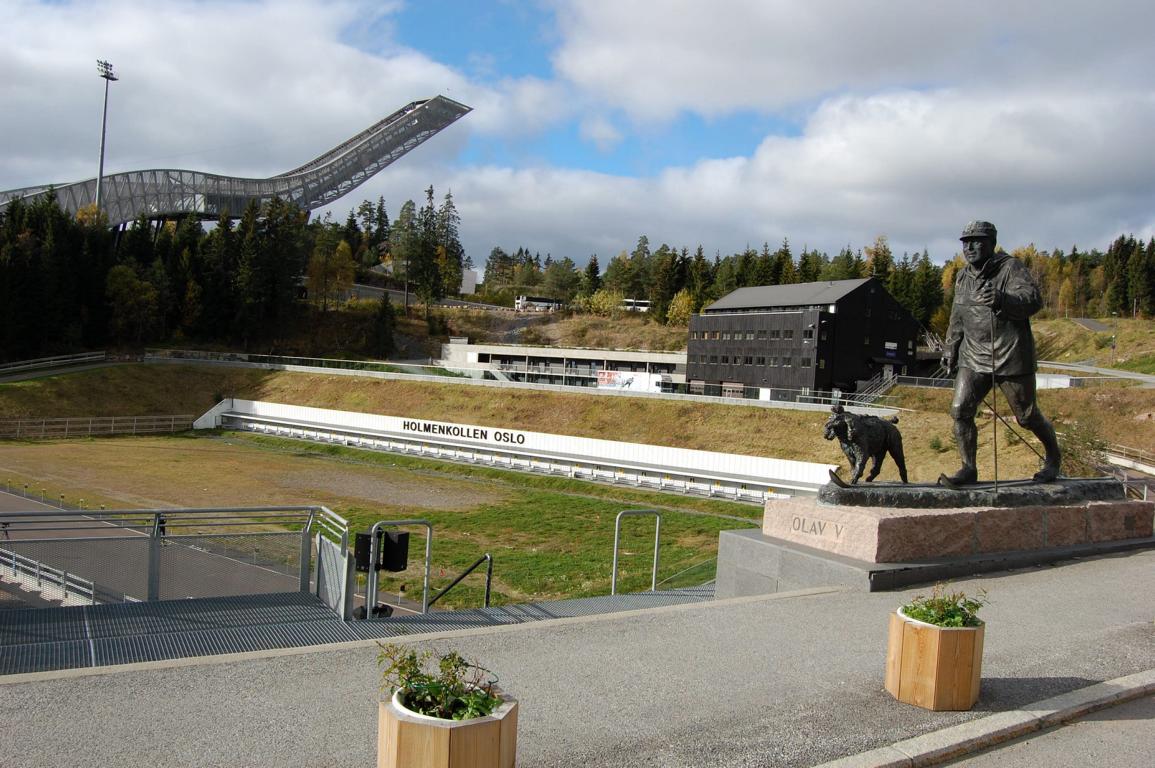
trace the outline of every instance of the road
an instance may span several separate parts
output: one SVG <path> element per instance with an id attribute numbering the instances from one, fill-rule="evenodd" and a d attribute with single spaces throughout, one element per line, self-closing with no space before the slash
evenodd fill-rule
<path id="1" fill-rule="evenodd" d="M 1143 388 L 1155 388 L 1155 375 L 1146 374 L 1110 368 L 1097 367 L 1077 364 L 1061 363 L 1053 361 L 1039 360 L 1038 366 L 1073 371 L 1082 373 L 1133 380 L 1139 383 Z"/>

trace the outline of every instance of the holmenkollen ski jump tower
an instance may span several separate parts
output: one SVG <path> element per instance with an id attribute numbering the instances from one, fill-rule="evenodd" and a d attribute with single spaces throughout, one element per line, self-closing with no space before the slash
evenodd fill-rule
<path id="1" fill-rule="evenodd" d="M 180 169 L 152 169 L 104 175 L 101 206 L 111 226 L 121 225 L 143 216 L 150 218 L 175 218 L 191 214 L 206 219 L 215 219 L 226 213 L 238 219 L 251 201 L 260 204 L 277 197 L 311 211 L 333 202 L 468 113 L 472 108 L 442 96 L 410 103 L 326 153 L 293 170 L 265 179 L 241 178 Z M 30 202 L 54 191 L 60 206 L 74 215 L 82 208 L 95 203 L 97 178 L 84 181 L 0 191 L 0 212 L 14 200 Z"/>

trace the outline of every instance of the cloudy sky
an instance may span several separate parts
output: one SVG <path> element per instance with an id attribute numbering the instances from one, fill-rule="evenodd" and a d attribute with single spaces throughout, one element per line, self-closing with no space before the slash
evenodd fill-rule
<path id="1" fill-rule="evenodd" d="M 95 59 L 111 60 L 121 79 L 111 87 L 106 172 L 169 166 L 260 178 L 284 172 L 325 151 L 408 102 L 441 94 L 472 106 L 475 111 L 330 207 L 340 220 L 363 199 L 384 196 L 390 215 L 432 183 L 439 197 L 451 188 L 462 217 L 462 242 L 479 266 L 494 246 L 528 248 L 583 263 L 595 252 L 603 264 L 646 234 L 650 242 L 726 254 L 788 239 L 794 248 L 859 248 L 886 234 L 897 254 L 927 249 L 939 263 L 955 254 L 959 229 L 973 217 L 993 220 L 1005 246 L 1104 248 L 1117 235 L 1155 236 L 1155 5 L 1148 0 L 927 2 L 923 0 L 488 0 L 0 0 L 0 189 L 95 177 L 104 82 L 96 74 Z"/>

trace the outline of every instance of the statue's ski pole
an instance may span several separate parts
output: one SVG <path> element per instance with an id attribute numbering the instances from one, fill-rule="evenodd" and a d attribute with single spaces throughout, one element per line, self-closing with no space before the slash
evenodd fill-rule
<path id="1" fill-rule="evenodd" d="M 997 426 L 998 422 L 997 403 L 996 360 L 995 327 L 995 316 L 994 307 L 989 308 L 990 316 L 991 342 L 991 377 L 992 381 L 991 392 L 991 406 L 994 417 L 992 421 L 992 438 L 994 467 L 993 476 L 993 491 L 996 503 L 998 498 L 998 473 Z"/>

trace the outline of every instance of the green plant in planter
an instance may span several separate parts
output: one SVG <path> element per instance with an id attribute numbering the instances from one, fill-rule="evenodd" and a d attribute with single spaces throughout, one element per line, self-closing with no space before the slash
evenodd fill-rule
<path id="1" fill-rule="evenodd" d="M 466 720 L 490 715 L 503 700 L 492 690 L 497 680 L 493 673 L 452 651 L 437 655 L 436 672 L 428 671 L 429 663 L 437 654 L 428 650 L 420 652 L 400 645 L 379 643 L 378 664 L 382 669 L 382 689 L 391 695 L 399 691 L 401 703 L 410 710 L 432 717 L 449 720 Z"/>
<path id="2" fill-rule="evenodd" d="M 980 590 L 977 596 L 969 596 L 963 592 L 948 592 L 946 584 L 940 583 L 934 587 L 931 596 L 919 595 L 902 607 L 902 612 L 906 617 L 941 627 L 977 627 L 983 623 L 977 616 L 978 610 L 987 603 L 985 590 Z"/>

